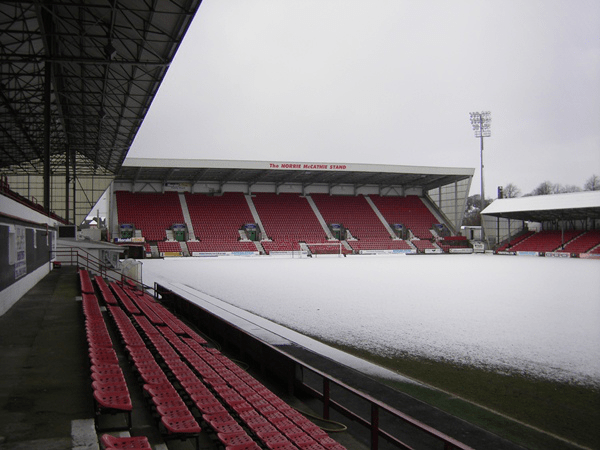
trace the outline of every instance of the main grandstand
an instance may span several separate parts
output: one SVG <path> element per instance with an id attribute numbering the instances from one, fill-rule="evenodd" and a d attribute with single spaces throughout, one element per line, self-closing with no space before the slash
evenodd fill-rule
<path id="1" fill-rule="evenodd" d="M 110 189 L 110 234 L 113 241 L 122 244 L 141 244 L 147 256 L 210 256 L 232 254 L 265 255 L 283 253 L 297 253 L 311 255 L 321 253 L 440 253 L 444 250 L 468 250 L 468 243 L 459 233 L 474 169 L 457 168 L 390 166 L 362 164 L 331 163 L 191 160 L 169 160 L 127 159 Z"/>

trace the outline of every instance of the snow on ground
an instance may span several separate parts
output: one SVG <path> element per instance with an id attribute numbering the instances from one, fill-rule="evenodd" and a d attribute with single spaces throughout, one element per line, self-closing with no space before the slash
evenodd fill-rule
<path id="1" fill-rule="evenodd" d="M 526 374 L 565 381 L 600 385 L 600 262 L 591 260 L 480 255 L 392 256 L 320 257 L 316 258 L 262 257 L 181 258 L 166 260 L 144 260 L 143 268 L 144 284 L 178 282 L 243 309 L 306 334 L 385 355 L 408 355 L 446 360 L 504 371 L 518 371 Z"/>

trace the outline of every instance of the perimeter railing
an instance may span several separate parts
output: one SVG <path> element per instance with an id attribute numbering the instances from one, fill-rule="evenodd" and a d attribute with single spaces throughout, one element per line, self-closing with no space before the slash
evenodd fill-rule
<path id="1" fill-rule="evenodd" d="M 90 273 L 97 274 L 110 281 L 127 282 L 145 291 L 155 291 L 152 287 L 145 285 L 139 280 L 135 279 L 124 274 L 117 269 L 107 264 L 100 259 L 88 252 L 80 248 L 73 247 L 57 249 L 52 251 L 51 263 L 60 263 L 61 265 L 72 266 L 85 269 Z"/>
<path id="2" fill-rule="evenodd" d="M 333 410 L 367 429 L 369 433 L 370 449 L 375 450 L 380 449 L 380 438 L 395 448 L 405 449 L 424 448 L 452 450 L 456 449 L 467 450 L 472 448 L 428 425 L 374 398 L 319 370 L 314 368 L 295 358 L 290 356 L 296 365 L 304 372 L 309 371 L 313 377 L 307 377 L 305 372 L 301 380 L 295 379 L 296 387 L 302 391 L 322 401 L 322 414 L 324 419 L 329 420 Z M 410 443 L 398 437 L 398 432 L 384 431 L 382 419 L 385 415 L 386 429 L 395 429 L 405 436 L 411 436 Z M 316 383 L 311 383 L 307 378 L 312 378 Z M 359 401 L 353 401 L 352 396 Z"/>

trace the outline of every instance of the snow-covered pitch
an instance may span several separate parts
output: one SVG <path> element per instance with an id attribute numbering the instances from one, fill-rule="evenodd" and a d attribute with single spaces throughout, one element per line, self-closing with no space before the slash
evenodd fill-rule
<path id="1" fill-rule="evenodd" d="M 377 256 L 325 257 L 302 259 L 287 257 L 260 257 L 182 258 L 163 260 L 145 260 L 143 264 L 144 283 L 181 283 L 233 305 L 303 333 L 346 345 L 356 346 L 374 353 L 389 355 L 426 357 L 482 367 L 498 371 L 523 374 L 589 385 L 600 385 L 600 261 L 571 259 L 477 255 L 395 256 Z"/>

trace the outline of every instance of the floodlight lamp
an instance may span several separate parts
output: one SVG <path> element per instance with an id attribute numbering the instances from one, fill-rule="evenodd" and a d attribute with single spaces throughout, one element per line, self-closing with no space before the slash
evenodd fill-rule
<path id="1" fill-rule="evenodd" d="M 470 118 L 473 129 L 475 132 L 475 138 L 487 137 L 491 136 L 491 111 L 483 111 L 481 112 L 470 112 Z"/>

